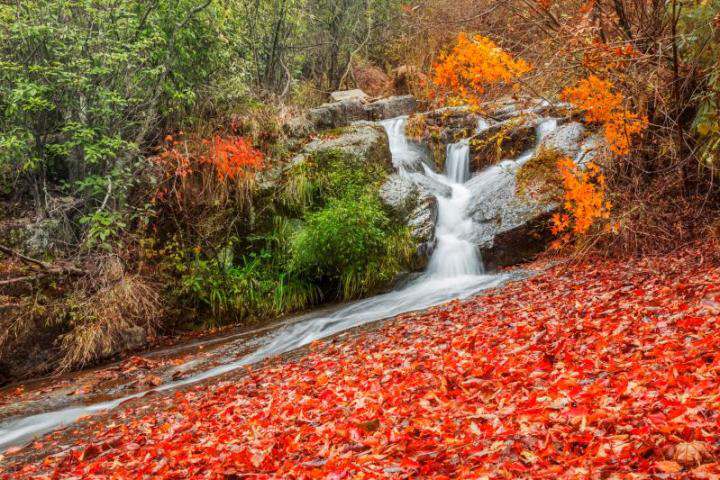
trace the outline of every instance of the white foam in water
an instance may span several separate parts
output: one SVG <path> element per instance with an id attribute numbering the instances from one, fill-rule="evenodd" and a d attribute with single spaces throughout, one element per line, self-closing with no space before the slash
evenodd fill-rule
<path id="1" fill-rule="evenodd" d="M 467 207 L 471 197 L 471 193 L 463 184 L 470 178 L 469 161 L 469 145 L 465 142 L 447 145 L 446 170 L 446 176 L 436 175 L 435 178 L 450 186 L 452 194 L 449 198 L 443 197 L 438 197 L 438 219 L 435 233 L 437 244 L 424 278 L 438 278 L 453 279 L 466 276 L 478 276 L 484 271 L 476 247 L 470 240 L 473 228 L 473 223 L 467 212 Z"/>
<path id="2" fill-rule="evenodd" d="M 328 315 L 313 318 L 279 329 L 266 344 L 240 360 L 213 368 L 182 380 L 168 383 L 154 390 L 162 391 L 205 380 L 278 354 L 293 350 L 317 340 L 354 327 L 407 312 L 424 309 L 454 299 L 466 298 L 482 290 L 498 286 L 510 277 L 504 274 L 485 275 L 476 246 L 469 240 L 473 229 L 472 221 L 466 213 L 472 192 L 463 184 L 469 179 L 469 147 L 466 141 L 448 146 L 445 175 L 437 174 L 424 165 L 425 174 L 448 185 L 452 193 L 450 197 L 438 197 L 438 219 L 436 227 L 437 244 L 426 271 L 419 277 L 401 289 L 352 303 Z M 25 443 L 34 437 L 76 421 L 79 417 L 115 408 L 124 401 L 143 396 L 147 391 L 118 399 L 89 406 L 78 406 L 12 420 L 0 425 L 0 450 Z M 393 161 L 400 175 L 407 175 L 405 166 L 417 159 L 419 149 L 405 138 L 404 129 L 406 119 L 402 117 L 382 122 L 388 134 Z M 555 126 L 548 125 L 538 129 L 538 136 L 551 130 Z M 496 175 L 492 167 L 479 175 Z"/>

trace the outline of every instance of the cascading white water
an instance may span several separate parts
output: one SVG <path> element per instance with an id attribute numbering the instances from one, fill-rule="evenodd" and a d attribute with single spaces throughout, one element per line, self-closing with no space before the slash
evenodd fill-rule
<path id="1" fill-rule="evenodd" d="M 470 176 L 469 159 L 470 149 L 469 144 L 466 140 L 462 142 L 447 145 L 446 150 L 446 177 L 450 182 L 462 184 L 466 182 Z"/>
<path id="2" fill-rule="evenodd" d="M 438 196 L 438 219 L 436 227 L 436 246 L 425 273 L 401 289 L 356 302 L 339 309 L 332 314 L 313 318 L 279 329 L 269 341 L 254 352 L 237 361 L 216 367 L 181 380 L 170 382 L 159 387 L 154 391 L 162 391 L 201 381 L 262 360 L 270 356 L 286 352 L 350 328 L 406 312 L 424 309 L 456 298 L 466 298 L 482 290 L 499 286 L 511 276 L 505 274 L 485 275 L 476 247 L 470 240 L 474 226 L 466 211 L 472 192 L 463 184 L 469 179 L 469 146 L 465 143 L 449 145 L 445 176 L 438 174 L 417 160 L 423 151 L 407 140 L 404 134 L 405 118 L 399 118 L 381 122 L 388 133 L 393 162 L 400 175 L 411 175 L 410 170 L 420 163 L 425 175 L 445 184 L 451 188 L 451 197 Z M 0 451 L 26 442 L 34 437 L 75 421 L 83 416 L 115 408 L 123 402 L 147 394 L 143 392 L 110 401 L 87 406 L 77 406 L 8 421 L 0 425 Z"/>
<path id="3" fill-rule="evenodd" d="M 435 175 L 436 179 L 450 186 L 452 195 L 448 198 L 438 195 L 438 219 L 435 232 L 437 244 L 429 263 L 426 275 L 430 277 L 444 277 L 448 278 L 478 275 L 483 272 L 482 264 L 477 251 L 477 247 L 470 241 L 474 224 L 467 213 L 467 207 L 471 197 L 471 193 L 463 184 L 470 178 L 469 160 L 470 154 L 469 143 L 463 142 L 447 145 L 446 164 L 446 176 Z"/>

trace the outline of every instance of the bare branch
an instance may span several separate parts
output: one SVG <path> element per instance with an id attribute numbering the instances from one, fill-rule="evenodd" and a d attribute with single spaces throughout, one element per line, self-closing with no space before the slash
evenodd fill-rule
<path id="1" fill-rule="evenodd" d="M 29 264 L 40 267 L 48 273 L 61 274 L 67 274 L 82 275 L 87 273 L 80 269 L 72 266 L 55 266 L 27 256 L 20 253 L 4 245 L 0 245 L 0 252 L 4 253 L 9 256 L 13 256 L 18 258 L 22 261 Z"/>

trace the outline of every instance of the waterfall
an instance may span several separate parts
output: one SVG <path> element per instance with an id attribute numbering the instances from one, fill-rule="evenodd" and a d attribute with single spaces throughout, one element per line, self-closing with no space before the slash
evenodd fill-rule
<path id="1" fill-rule="evenodd" d="M 438 219 L 436 227 L 436 235 L 437 245 L 430 259 L 426 275 L 449 278 L 470 275 L 478 275 L 484 271 L 476 247 L 470 240 L 473 229 L 473 223 L 467 212 L 468 204 L 471 198 L 471 191 L 462 185 L 470 178 L 469 160 L 470 154 L 469 144 L 465 142 L 451 144 L 447 146 L 446 171 L 446 176 L 436 175 L 436 179 L 451 187 L 451 197 L 437 196 L 438 206 Z"/>
<path id="2" fill-rule="evenodd" d="M 464 183 L 470 178 L 469 157 L 470 149 L 468 141 L 462 141 L 464 142 L 449 144 L 446 148 L 446 177 L 450 182 L 459 183 Z"/>

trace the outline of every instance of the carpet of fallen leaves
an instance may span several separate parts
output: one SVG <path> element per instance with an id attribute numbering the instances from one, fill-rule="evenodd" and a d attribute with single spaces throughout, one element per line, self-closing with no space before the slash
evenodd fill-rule
<path id="1" fill-rule="evenodd" d="M 421 313 L 401 316 L 379 329 L 348 339 L 334 339 L 315 346 L 309 354 L 295 361 L 263 368 L 230 382 L 199 386 L 175 393 L 166 406 L 131 421 L 106 424 L 87 435 L 87 443 L 11 473 L 7 478 L 294 478 L 359 479 L 382 478 L 603 478 L 720 478 L 720 463 L 716 463 L 720 439 L 720 265 L 717 252 L 707 246 L 694 246 L 671 255 L 624 261 L 589 261 L 579 265 L 558 265 L 536 277 L 501 288 L 463 303 L 456 302 Z"/>

